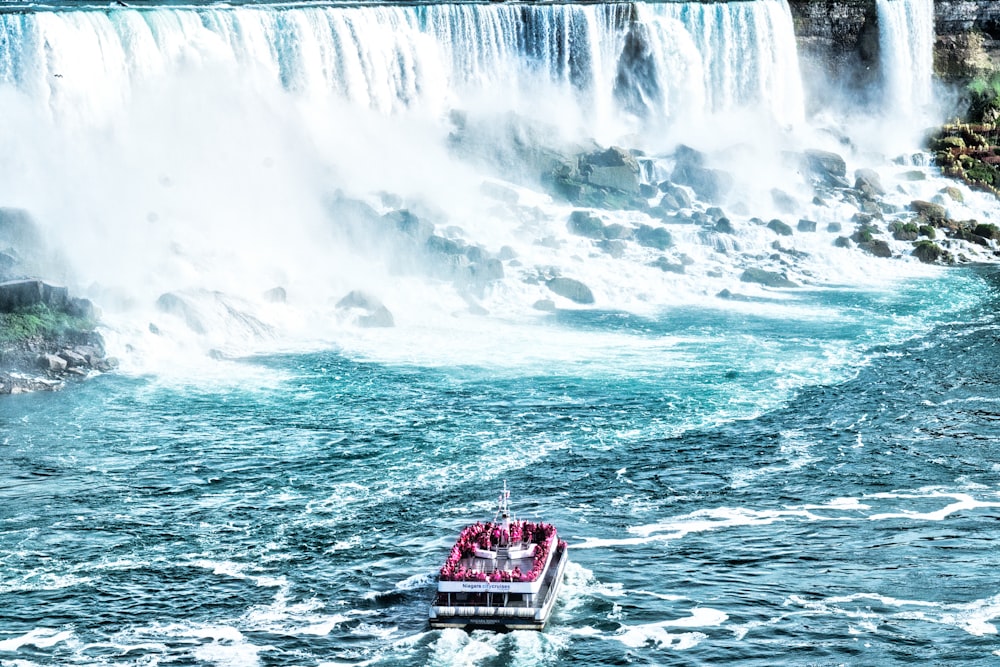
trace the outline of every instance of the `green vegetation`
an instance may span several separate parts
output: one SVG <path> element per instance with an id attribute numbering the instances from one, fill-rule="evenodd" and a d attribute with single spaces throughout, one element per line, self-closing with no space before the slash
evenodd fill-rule
<path id="1" fill-rule="evenodd" d="M 980 223 L 975 226 L 973 233 L 988 239 L 1000 240 L 1000 228 L 991 223 Z"/>
<path id="2" fill-rule="evenodd" d="M 977 77 L 968 85 L 967 90 L 970 99 L 968 115 L 968 121 L 974 123 L 983 123 L 992 124 L 1000 120 L 1000 72 L 993 72 L 988 77 Z"/>
<path id="3" fill-rule="evenodd" d="M 921 225 L 919 228 L 919 234 L 925 236 L 929 239 L 936 239 L 936 233 L 934 227 L 929 225 Z"/>
<path id="4" fill-rule="evenodd" d="M 38 337 L 52 338 L 60 336 L 72 331 L 92 331 L 96 324 L 89 319 L 71 316 L 63 312 L 55 311 L 43 304 L 33 306 L 8 313 L 0 313 L 0 344 L 6 344 L 15 343 Z"/>

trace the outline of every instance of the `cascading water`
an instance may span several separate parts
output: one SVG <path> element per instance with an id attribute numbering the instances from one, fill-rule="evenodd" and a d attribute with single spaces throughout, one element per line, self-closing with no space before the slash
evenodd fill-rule
<path id="1" fill-rule="evenodd" d="M 934 0 L 878 0 L 877 7 L 880 35 L 881 71 L 884 78 L 884 102 L 887 113 L 907 119 L 929 119 L 932 99 L 934 28 Z"/>

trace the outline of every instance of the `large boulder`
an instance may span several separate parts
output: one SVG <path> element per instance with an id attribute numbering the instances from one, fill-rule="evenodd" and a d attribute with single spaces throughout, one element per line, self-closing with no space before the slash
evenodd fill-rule
<path id="1" fill-rule="evenodd" d="M 922 200 L 915 200 L 910 202 L 910 209 L 922 217 L 934 223 L 941 224 L 947 219 L 947 212 L 944 206 Z"/>
<path id="2" fill-rule="evenodd" d="M 888 258 L 892 256 L 892 252 L 891 249 L 886 241 L 879 239 L 873 239 L 871 240 L 862 242 L 858 244 L 858 247 L 863 250 L 876 257 L 883 258 Z"/>
<path id="3" fill-rule="evenodd" d="M 605 239 L 605 227 L 600 218 L 582 210 L 575 210 L 570 215 L 567 227 L 569 232 L 573 234 L 593 239 Z"/>
<path id="4" fill-rule="evenodd" d="M 787 288 L 799 287 L 798 284 L 790 280 L 782 274 L 757 268 L 749 268 L 744 271 L 740 278 L 742 282 L 755 283 L 770 287 Z"/>
<path id="5" fill-rule="evenodd" d="M 855 189 L 862 193 L 865 197 L 872 198 L 886 194 L 879 175 L 876 171 L 868 168 L 862 168 L 855 171 Z"/>
<path id="6" fill-rule="evenodd" d="M 640 245 L 660 250 L 665 250 L 673 245 L 672 236 L 666 228 L 660 227 L 654 227 L 647 225 L 641 225 L 634 231 L 634 238 Z"/>
<path id="7" fill-rule="evenodd" d="M 732 188 L 734 183 L 732 175 L 725 171 L 703 167 L 701 158 L 694 160 L 678 160 L 671 175 L 671 180 L 675 183 L 691 187 L 699 198 L 710 203 L 721 203 Z M 690 155 L 686 151 L 683 155 Z"/>
<path id="8" fill-rule="evenodd" d="M 839 154 L 816 149 L 809 149 L 804 152 L 803 165 L 809 174 L 816 180 L 828 186 L 846 188 L 851 187 L 846 178 L 847 169 L 845 161 Z"/>
<path id="9" fill-rule="evenodd" d="M 386 328 L 394 326 L 394 319 L 391 313 L 377 297 L 360 290 L 353 290 L 339 300 L 336 305 L 337 309 L 346 310 L 356 309 L 362 311 L 358 315 L 356 321 L 359 326 L 367 328 Z"/>
<path id="10" fill-rule="evenodd" d="M 207 333 L 207 328 L 198 309 L 183 296 L 174 292 L 169 292 L 161 295 L 156 302 L 156 307 L 162 312 L 177 316 L 184 321 L 187 326 L 194 332 L 198 334 L 203 334 Z"/>
<path id="11" fill-rule="evenodd" d="M 793 235 L 793 229 L 786 223 L 777 219 L 773 219 L 767 224 L 767 228 L 781 236 L 789 236 Z"/>
<path id="12" fill-rule="evenodd" d="M 591 291 L 586 285 L 579 281 L 571 278 L 561 277 L 556 277 L 547 281 L 546 285 L 553 293 L 566 298 L 576 303 L 584 305 L 593 304 L 595 300 Z"/>
<path id="13" fill-rule="evenodd" d="M 606 188 L 634 195 L 640 194 L 641 171 L 638 161 L 629 151 L 619 147 L 612 146 L 606 150 L 590 153 L 581 157 L 580 164 L 580 171 L 588 183 L 599 188 Z"/>
<path id="14" fill-rule="evenodd" d="M 44 299 L 44 283 L 39 280 L 16 280 L 0 283 L 0 312 L 9 312 L 43 303 Z"/>

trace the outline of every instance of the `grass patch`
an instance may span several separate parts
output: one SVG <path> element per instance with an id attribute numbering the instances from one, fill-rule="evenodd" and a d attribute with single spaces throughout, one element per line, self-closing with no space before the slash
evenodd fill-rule
<path id="1" fill-rule="evenodd" d="M 86 318 L 75 317 L 60 311 L 54 311 L 43 303 L 9 313 L 0 313 L 0 343 L 7 344 L 20 342 L 34 338 L 49 338 L 58 337 L 70 332 L 79 331 L 93 331 L 96 323 Z"/>

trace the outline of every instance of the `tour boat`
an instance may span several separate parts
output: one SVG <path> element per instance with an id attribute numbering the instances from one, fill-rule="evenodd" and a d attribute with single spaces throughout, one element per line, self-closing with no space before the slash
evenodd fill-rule
<path id="1" fill-rule="evenodd" d="M 431 628 L 487 628 L 501 630 L 542 630 L 554 606 L 568 560 L 567 544 L 559 539 L 555 527 L 551 524 L 517 520 L 512 517 L 509 508 L 509 493 L 505 482 L 493 522 L 478 522 L 463 529 L 440 572 L 436 596 L 428 614 Z"/>

